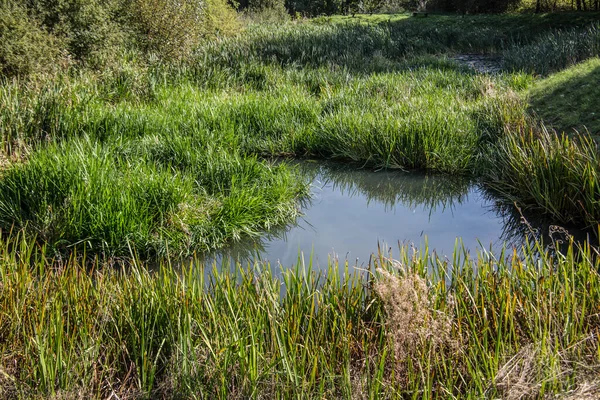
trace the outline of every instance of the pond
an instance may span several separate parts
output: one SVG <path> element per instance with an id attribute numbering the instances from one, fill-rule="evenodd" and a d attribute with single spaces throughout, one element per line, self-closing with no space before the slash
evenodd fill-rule
<path id="1" fill-rule="evenodd" d="M 303 216 L 295 224 L 268 234 L 258 240 L 239 243 L 220 253 L 217 258 L 244 261 L 257 259 L 287 268 L 297 264 L 299 255 L 303 255 L 306 264 L 312 256 L 313 269 L 326 268 L 330 257 L 334 257 L 342 263 L 347 260 L 350 266 L 367 267 L 372 254 L 379 249 L 397 251 L 400 245 L 411 245 L 419 249 L 435 250 L 438 255 L 451 255 L 457 240 L 461 240 L 466 249 L 472 252 L 482 248 L 500 250 L 506 240 L 509 246 L 520 243 L 528 226 L 520 222 L 519 215 L 499 205 L 498 201 L 475 182 L 460 177 L 431 175 L 393 170 L 375 171 L 341 164 L 305 161 L 298 163 L 298 170 L 311 182 L 312 198 L 303 205 Z"/>

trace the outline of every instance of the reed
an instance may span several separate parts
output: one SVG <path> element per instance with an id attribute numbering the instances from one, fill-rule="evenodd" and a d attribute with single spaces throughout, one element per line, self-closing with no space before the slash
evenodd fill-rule
<path id="1" fill-rule="evenodd" d="M 600 296 L 597 254 L 590 248 L 577 249 L 570 245 L 565 253 L 548 253 L 533 242 L 516 251 L 468 253 L 458 242 L 453 254 L 443 257 L 422 249 L 399 248 L 397 255 L 376 254 L 370 272 L 351 271 L 331 261 L 326 271 L 316 271 L 301 256 L 296 267 L 276 274 L 267 264 L 207 266 L 193 260 L 180 266 L 165 261 L 152 270 L 136 259 L 116 264 L 99 258 L 84 265 L 79 254 L 60 260 L 49 258 L 33 243 L 16 234 L 3 241 L 0 257 L 0 318 L 2 329 L 0 390 L 4 398 L 88 397 L 169 398 L 193 397 L 212 398 L 284 397 L 401 398 L 416 396 L 427 398 L 462 398 L 530 396 L 576 393 L 592 395 L 597 392 L 598 341 L 595 333 L 599 327 L 596 309 Z"/>
<path id="2" fill-rule="evenodd" d="M 591 137 L 583 134 L 576 137 L 570 137 L 565 134 L 560 135 L 543 128 L 541 129 L 507 135 L 492 148 L 494 156 L 488 158 L 489 165 L 484 168 L 483 176 L 486 184 L 511 202 L 514 202 L 524 210 L 547 215 L 553 220 L 564 226 L 583 226 L 593 230 L 598 226 L 600 211 L 597 200 L 599 196 L 600 160 L 597 145 Z"/>

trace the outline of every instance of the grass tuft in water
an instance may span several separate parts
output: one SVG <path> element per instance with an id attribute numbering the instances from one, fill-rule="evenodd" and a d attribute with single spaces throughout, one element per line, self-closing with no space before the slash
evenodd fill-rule
<path id="1" fill-rule="evenodd" d="M 597 227 L 600 216 L 600 181 L 600 154 L 596 143 L 590 136 L 582 134 L 576 137 L 571 137 L 565 134 L 560 135 L 543 128 L 541 129 L 507 135 L 492 148 L 494 155 L 488 158 L 489 163 L 484 170 L 483 175 L 486 185 L 526 211 L 547 215 L 564 226 L 583 226 L 593 230 Z"/>

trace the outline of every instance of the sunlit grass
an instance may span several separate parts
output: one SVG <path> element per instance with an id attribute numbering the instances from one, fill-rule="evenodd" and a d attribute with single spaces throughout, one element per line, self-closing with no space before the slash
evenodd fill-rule
<path id="1" fill-rule="evenodd" d="M 153 253 L 166 238 L 175 253 L 213 248 L 292 220 L 297 213 L 295 202 L 308 188 L 259 159 L 277 157 L 336 159 L 369 167 L 425 171 L 471 177 L 508 176 L 505 172 L 484 169 L 503 163 L 491 148 L 535 124 L 528 114 L 527 90 L 533 86 L 534 75 L 521 73 L 480 74 L 450 59 L 456 52 L 510 52 L 526 45 L 536 49 L 557 34 L 556 27 L 589 27 L 590 17 L 577 14 L 571 20 L 555 16 L 506 16 L 466 17 L 434 16 L 430 19 L 395 18 L 380 23 L 361 16 L 357 21 L 321 20 L 277 26 L 252 26 L 239 38 L 209 42 L 198 50 L 192 61 L 168 64 L 153 59 L 144 64 L 128 58 L 119 66 L 100 72 L 80 70 L 59 75 L 51 82 L 4 82 L 0 88 L 0 130 L 4 152 L 0 164 L 10 179 L 28 169 L 29 193 L 33 200 L 29 206 L 12 194 L 5 196 L 0 213 L 4 230 L 15 224 L 60 248 L 59 237 L 68 237 L 64 246 L 83 241 L 99 250 L 116 246 L 121 253 L 132 236 L 140 253 Z M 40 174 L 88 162 L 96 156 L 82 154 L 79 161 L 58 161 L 82 140 L 115 156 L 110 168 L 98 167 L 98 181 L 107 187 L 104 197 L 120 197 L 115 188 L 123 186 L 122 168 L 133 171 L 131 181 L 162 181 L 171 174 L 182 188 L 177 201 L 160 203 L 136 223 L 134 215 L 142 215 L 137 196 L 130 197 L 131 213 L 113 214 L 114 228 L 107 222 L 96 224 L 91 215 L 81 214 L 57 230 L 74 198 L 94 198 L 94 187 L 81 185 L 77 196 L 64 186 L 48 205 L 41 200 L 56 195 Z M 549 215 L 559 221 L 569 220 L 571 211 L 561 201 Z M 532 208 L 547 214 L 548 208 L 534 194 L 523 192 Z M 16 164 L 43 159 L 51 166 L 49 170 Z M 17 193 L 16 183 L 3 179 L 4 193 Z M 598 220 L 594 210 L 587 210 L 586 226 L 593 226 Z M 590 47 L 586 34 L 572 39 L 586 48 Z M 532 72 L 540 72 L 530 59 L 522 59 Z M 151 192 L 144 184 L 135 190 Z M 216 217 L 213 212 L 232 208 Z M 214 228 L 191 229 L 200 225 Z"/>
<path id="2" fill-rule="evenodd" d="M 190 254 L 196 251 L 209 251 L 245 237 L 255 237 L 265 230 L 291 222 L 299 215 L 297 202 L 307 195 L 306 184 L 284 165 L 274 165 L 209 146 L 198 152 L 196 141 L 179 137 L 155 136 L 117 146 L 94 143 L 88 138 L 49 146 L 34 153 L 25 163 L 15 165 L 5 172 L 0 183 L 0 226 L 4 229 L 25 229 L 57 251 L 63 252 L 76 245 L 85 245 L 88 252 L 115 255 L 128 254 L 132 249 L 143 256 Z"/>
<path id="3" fill-rule="evenodd" d="M 517 388 L 534 396 L 571 391 L 597 390 L 598 341 L 595 333 L 599 326 L 596 307 L 600 299 L 597 255 L 589 247 L 581 252 L 571 247 L 565 254 L 546 254 L 535 244 L 516 252 L 471 255 L 458 244 L 450 258 L 440 258 L 424 249 L 416 254 L 409 248 L 400 249 L 394 259 L 380 253 L 371 272 L 358 276 L 331 262 L 325 272 L 314 271 L 308 262 L 280 273 L 277 279 L 269 266 L 224 266 L 219 269 L 192 261 L 179 268 L 165 262 L 151 272 L 135 258 L 124 264 L 109 265 L 99 259 L 84 267 L 76 256 L 60 261 L 45 258 L 32 243 L 14 236 L 4 242 L 0 253 L 1 395 L 22 398 L 57 395 L 105 399 L 108 395 L 176 398 L 192 396 L 216 398 L 283 397 L 403 398 L 410 395 L 427 398 L 511 396 Z"/>

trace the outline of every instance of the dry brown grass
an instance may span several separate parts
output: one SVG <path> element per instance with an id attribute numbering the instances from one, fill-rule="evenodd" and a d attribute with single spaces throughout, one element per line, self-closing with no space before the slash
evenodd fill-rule
<path id="1" fill-rule="evenodd" d="M 436 352 L 446 348 L 451 348 L 455 350 L 456 344 L 451 335 L 452 327 L 452 316 L 433 307 L 436 302 L 435 294 L 430 289 L 426 280 L 415 272 L 409 271 L 396 261 L 390 261 L 400 269 L 400 274 L 393 274 L 383 269 L 378 270 L 380 277 L 374 285 L 374 290 L 381 300 L 386 314 L 386 329 L 390 343 L 394 352 L 396 377 L 401 381 L 406 379 L 408 361 L 415 365 L 420 366 L 421 361 L 428 359 L 424 354 Z"/>
<path id="2" fill-rule="evenodd" d="M 541 342 L 529 344 L 523 347 L 505 362 L 496 375 L 495 384 L 503 399 L 510 400 L 532 399 L 545 398 L 576 400 L 596 399 L 600 398 L 600 365 L 595 364 L 593 360 L 588 360 L 581 354 L 588 354 L 598 347 L 598 338 L 594 335 L 570 347 L 556 352 L 552 345 L 544 347 Z M 544 394 L 542 388 L 549 382 L 554 382 L 558 385 L 571 388 L 566 391 L 556 390 L 558 394 L 549 396 Z"/>

